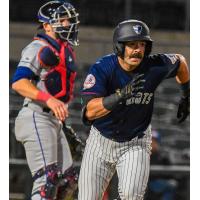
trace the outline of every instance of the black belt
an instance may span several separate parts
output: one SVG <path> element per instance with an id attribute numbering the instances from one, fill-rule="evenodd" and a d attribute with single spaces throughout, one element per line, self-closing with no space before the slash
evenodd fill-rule
<path id="1" fill-rule="evenodd" d="M 102 135 L 107 138 L 115 142 L 120 142 L 118 143 L 123 142 L 128 142 L 134 139 L 135 138 L 139 139 L 143 137 L 145 135 L 143 132 L 139 134 L 134 136 L 135 137 L 132 136 L 128 138 L 121 138 L 111 137 L 101 134 Z"/>
<path id="2" fill-rule="evenodd" d="M 46 107 L 42 108 L 42 111 L 48 113 L 50 113 L 51 109 L 50 109 Z M 25 104 L 24 107 L 28 107 L 28 104 Z"/>

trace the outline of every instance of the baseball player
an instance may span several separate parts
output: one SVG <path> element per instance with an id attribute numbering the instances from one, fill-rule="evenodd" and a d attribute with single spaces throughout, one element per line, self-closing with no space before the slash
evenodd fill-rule
<path id="1" fill-rule="evenodd" d="M 116 170 L 119 180 L 118 189 L 121 200 L 143 200 L 149 176 L 151 144 L 151 120 L 153 109 L 154 97 L 154 93 L 157 87 L 164 79 L 176 77 L 182 91 L 182 95 L 177 114 L 179 122 L 184 121 L 189 113 L 189 70 L 185 58 L 179 54 L 160 54 L 150 55 L 153 43 L 149 33 L 149 29 L 144 22 L 135 20 L 127 20 L 118 24 L 114 31 L 113 40 L 114 53 L 103 57 L 97 60 L 95 64 L 91 66 L 84 82 L 82 92 L 84 105 L 82 116 L 83 122 L 87 125 L 91 125 L 90 135 L 89 135 L 82 161 L 79 179 L 79 200 L 97 200 L 102 199 L 103 194 Z"/>
<path id="2" fill-rule="evenodd" d="M 62 124 L 68 116 L 68 102 L 73 98 L 73 90 L 76 73 L 75 55 L 72 46 L 78 45 L 78 41 L 77 37 L 79 20 L 78 19 L 78 14 L 73 6 L 69 3 L 62 1 L 50 1 L 39 8 L 38 17 L 43 32 L 36 35 L 31 43 L 23 49 L 21 58 L 13 78 L 12 88 L 25 98 L 23 106 L 18 115 L 15 122 L 15 131 L 16 139 L 24 144 L 28 165 L 33 177 L 32 200 L 46 199 L 51 200 L 55 199 L 59 200 L 65 198 L 77 184 L 75 184 L 77 177 L 72 166 L 72 158 L 68 143 L 62 130 Z"/>

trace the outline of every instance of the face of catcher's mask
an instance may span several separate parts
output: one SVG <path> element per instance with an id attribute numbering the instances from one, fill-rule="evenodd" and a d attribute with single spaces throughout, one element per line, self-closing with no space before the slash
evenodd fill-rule
<path id="1" fill-rule="evenodd" d="M 54 30 L 58 35 L 60 38 L 60 39 L 68 41 L 71 45 L 77 46 L 79 43 L 78 39 L 79 23 L 80 23 L 78 19 L 79 14 L 75 11 L 74 7 L 71 6 L 71 4 L 63 4 L 55 10 L 53 17 L 50 24 L 51 24 Z M 62 23 L 64 19 L 68 21 L 68 25 L 67 26 Z"/>

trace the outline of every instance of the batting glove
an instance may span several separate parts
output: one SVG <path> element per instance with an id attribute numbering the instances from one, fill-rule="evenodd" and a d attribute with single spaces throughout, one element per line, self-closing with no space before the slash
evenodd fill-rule
<path id="1" fill-rule="evenodd" d="M 144 84 L 145 80 L 143 79 L 144 75 L 145 74 L 140 74 L 138 75 L 129 83 L 123 88 L 122 89 L 118 89 L 116 92 L 120 97 L 122 99 L 127 99 L 135 95 L 136 93 L 144 88 Z"/>
<path id="2" fill-rule="evenodd" d="M 181 84 L 182 94 L 183 92 L 181 99 L 180 98 L 177 114 L 178 122 L 180 123 L 184 121 L 186 119 L 190 112 L 190 93 L 189 82 L 186 83 L 182 85 Z"/>

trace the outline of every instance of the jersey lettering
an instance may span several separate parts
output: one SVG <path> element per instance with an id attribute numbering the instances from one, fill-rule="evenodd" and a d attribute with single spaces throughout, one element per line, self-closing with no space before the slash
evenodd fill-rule
<path id="1" fill-rule="evenodd" d="M 145 92 L 146 93 L 138 92 L 135 97 L 132 97 L 126 100 L 126 105 L 137 104 L 149 104 L 153 96 L 153 93 L 149 93 Z"/>

